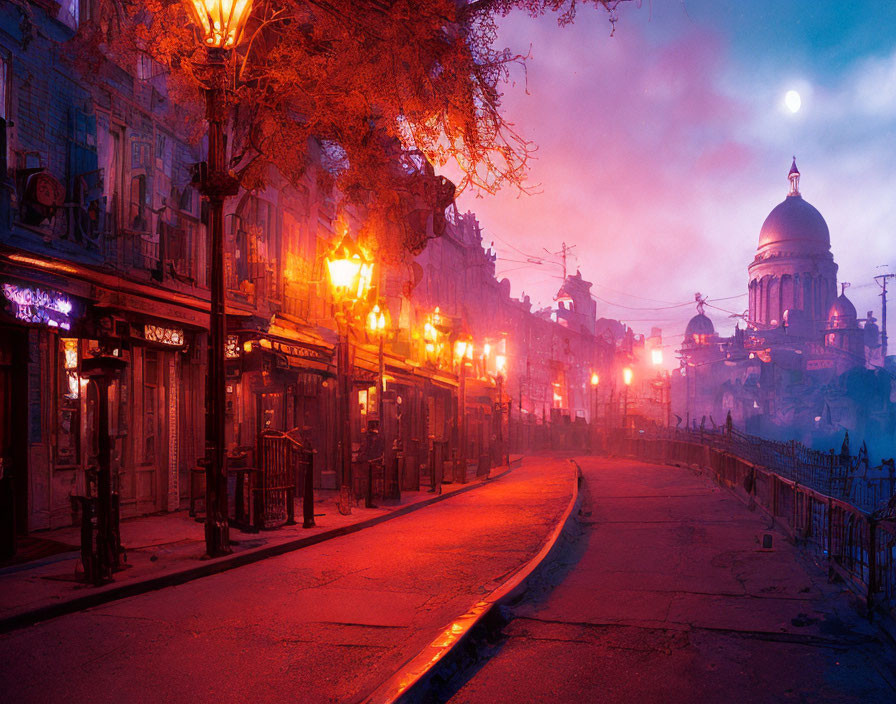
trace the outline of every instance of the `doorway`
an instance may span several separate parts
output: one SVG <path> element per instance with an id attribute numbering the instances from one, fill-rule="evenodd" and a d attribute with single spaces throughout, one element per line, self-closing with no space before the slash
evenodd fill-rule
<path id="1" fill-rule="evenodd" d="M 17 537 L 26 533 L 28 528 L 27 433 L 27 387 L 25 335 L 21 329 L 9 326 L 0 326 L 0 560 L 12 557 L 16 551 Z"/>

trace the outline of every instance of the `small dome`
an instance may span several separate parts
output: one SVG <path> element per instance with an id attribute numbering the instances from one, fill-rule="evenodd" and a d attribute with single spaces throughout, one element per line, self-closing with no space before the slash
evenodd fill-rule
<path id="1" fill-rule="evenodd" d="M 762 225 L 759 241 L 759 253 L 769 249 L 797 254 L 811 254 L 826 253 L 830 251 L 830 235 L 828 227 L 823 217 L 817 209 L 803 199 L 801 195 L 790 195 L 772 210 Z"/>
<path id="2" fill-rule="evenodd" d="M 857 323 L 857 313 L 854 306 L 845 294 L 841 294 L 830 307 L 828 314 L 829 327 L 834 328 L 856 327 Z"/>
<path id="3" fill-rule="evenodd" d="M 711 335 L 715 334 L 713 323 L 705 314 L 699 313 L 690 320 L 686 328 L 685 335 L 686 338 L 691 338 L 695 335 Z"/>

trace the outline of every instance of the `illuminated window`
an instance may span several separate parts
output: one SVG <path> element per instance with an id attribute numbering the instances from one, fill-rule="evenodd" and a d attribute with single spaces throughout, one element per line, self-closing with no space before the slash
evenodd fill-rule
<path id="1" fill-rule="evenodd" d="M 57 466 L 71 466 L 79 463 L 80 413 L 80 401 L 82 382 L 79 373 L 79 340 L 74 338 L 61 338 L 59 350 L 59 401 L 55 449 Z"/>
<path id="2" fill-rule="evenodd" d="M 235 359 L 239 358 L 240 352 L 238 336 L 234 335 L 228 335 L 225 347 L 225 358 L 230 359 Z"/>
<path id="3" fill-rule="evenodd" d="M 184 343 L 184 331 L 180 328 L 170 328 L 156 325 L 146 324 L 144 327 L 144 338 L 148 341 L 174 346 L 182 346 Z"/>

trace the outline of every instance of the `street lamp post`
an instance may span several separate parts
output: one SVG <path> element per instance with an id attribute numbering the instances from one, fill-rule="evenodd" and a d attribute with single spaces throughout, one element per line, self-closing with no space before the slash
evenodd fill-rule
<path id="1" fill-rule="evenodd" d="M 505 457 L 503 431 L 504 412 L 503 391 L 504 376 L 506 372 L 506 355 L 496 355 L 496 373 L 497 391 L 499 407 L 498 417 L 497 440 L 500 460 L 502 464 L 506 463 L 509 467 L 509 457 Z M 510 409 L 508 403 L 508 418 Z"/>
<path id="2" fill-rule="evenodd" d="M 595 451 L 597 436 L 597 420 L 599 405 L 598 395 L 599 383 L 599 376 L 597 372 L 592 372 L 590 379 L 591 399 L 591 404 L 592 452 Z"/>
<path id="3" fill-rule="evenodd" d="M 384 364 L 384 342 L 387 320 L 385 310 L 377 303 L 367 316 L 367 328 L 370 333 L 375 336 L 378 342 L 378 375 L 377 398 L 377 414 L 379 421 L 379 431 L 381 442 L 385 443 L 384 400 L 384 395 L 386 386 Z M 398 483 L 398 470 L 396 465 L 395 480 L 393 485 L 385 487 L 385 494 L 390 498 L 400 498 L 400 489 Z M 385 458 L 384 454 L 383 461 L 384 483 L 386 473 Z M 368 496 L 370 492 L 370 486 L 368 486 Z"/>
<path id="4" fill-rule="evenodd" d="M 623 428 L 627 430 L 627 422 L 628 400 L 629 388 L 632 382 L 633 374 L 631 367 L 625 367 L 623 370 L 623 379 L 625 387 L 624 394 L 623 421 Z"/>
<path id="5" fill-rule="evenodd" d="M 385 389 L 384 360 L 384 342 L 386 322 L 386 316 L 379 304 L 375 304 L 373 308 L 367 317 L 367 327 L 369 332 L 377 338 L 378 342 L 378 376 L 377 399 L 377 410 L 380 426 L 380 430 L 382 433 L 383 417 L 383 393 Z"/>
<path id="6" fill-rule="evenodd" d="M 473 346 L 472 341 L 461 341 L 456 341 L 454 349 L 455 357 L 459 366 L 459 383 L 457 417 L 458 441 L 459 447 L 454 479 L 458 484 L 466 480 L 466 372 L 467 360 L 472 358 Z"/>
<path id="7" fill-rule="evenodd" d="M 339 469 L 340 491 L 338 510 L 345 515 L 350 514 L 354 502 L 351 451 L 350 398 L 353 384 L 350 363 L 350 334 L 354 311 L 354 304 L 365 298 L 371 282 L 373 265 L 364 256 L 360 249 L 346 233 L 341 242 L 327 258 L 327 267 L 334 298 L 338 338 L 336 349 L 337 375 L 337 460 Z"/>
<path id="8" fill-rule="evenodd" d="M 229 536 L 225 444 L 225 361 L 226 329 L 224 275 L 224 234 L 223 211 L 226 197 L 238 194 L 239 183 L 230 175 L 225 162 L 224 127 L 227 117 L 225 89 L 225 53 L 238 45 L 252 8 L 252 0 L 185 0 L 185 5 L 198 29 L 207 52 L 206 118 L 208 123 L 208 146 L 207 169 L 199 175 L 199 190 L 209 203 L 208 225 L 209 241 L 210 291 L 211 297 L 208 354 L 206 433 L 206 513 L 205 530 L 206 550 L 210 558 L 231 553 Z"/>

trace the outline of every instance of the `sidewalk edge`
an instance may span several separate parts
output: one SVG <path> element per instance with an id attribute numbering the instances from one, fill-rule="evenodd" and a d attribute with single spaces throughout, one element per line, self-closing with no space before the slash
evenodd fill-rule
<path id="1" fill-rule="evenodd" d="M 569 459 L 575 470 L 572 495 L 564 512 L 539 552 L 500 586 L 474 605 L 464 614 L 457 618 L 418 654 L 411 659 L 370 695 L 363 699 L 364 704 L 409 704 L 425 701 L 433 680 L 450 658 L 451 654 L 465 648 L 471 639 L 476 626 L 485 622 L 502 606 L 516 601 L 525 593 L 528 581 L 540 566 L 546 563 L 558 547 L 560 537 L 576 514 L 581 498 L 582 471 L 574 459 Z"/>
<path id="2" fill-rule="evenodd" d="M 359 531 L 408 514 L 475 489 L 504 476 L 522 463 L 522 456 L 511 461 L 508 467 L 498 474 L 476 480 L 449 493 L 444 493 L 357 523 L 274 545 L 264 546 L 205 561 L 194 567 L 125 584 L 113 584 L 100 590 L 55 603 L 45 605 L 11 614 L 0 618 L 0 634 L 11 632 L 37 623 L 134 596 L 172 586 L 178 585 L 274 557 Z"/>

